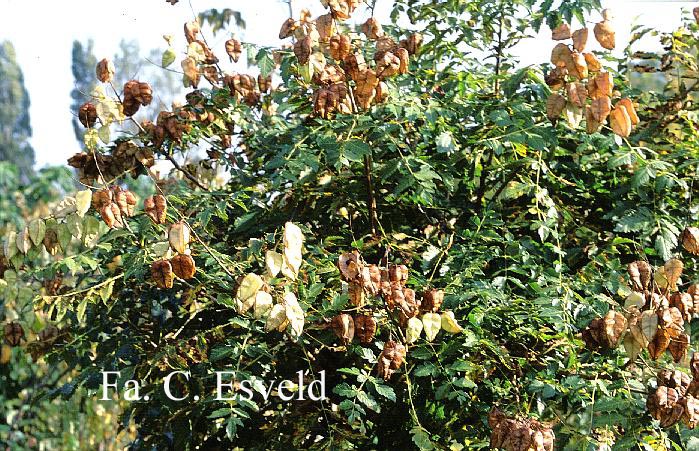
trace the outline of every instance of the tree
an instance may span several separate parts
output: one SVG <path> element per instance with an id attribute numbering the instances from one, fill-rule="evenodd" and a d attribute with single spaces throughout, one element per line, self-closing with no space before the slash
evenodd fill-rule
<path id="1" fill-rule="evenodd" d="M 132 448 L 369 449 L 554 449 L 573 449 L 692 448 L 696 442 L 698 355 L 689 354 L 698 285 L 683 283 L 696 277 L 699 234 L 694 192 L 697 146 L 694 55 L 699 27 L 689 19 L 674 33 L 662 35 L 663 51 L 645 53 L 669 81 L 663 92 L 639 92 L 629 81 L 631 50 L 619 61 L 604 50 L 616 45 L 608 10 L 598 15 L 599 2 L 479 1 L 398 0 L 393 16 L 407 15 L 415 30 L 383 27 L 352 0 L 327 1 L 327 15 L 286 20 L 279 35 L 293 39 L 293 49 L 270 49 L 229 40 L 216 50 L 205 44 L 196 22 L 184 25 L 188 45 L 179 62 L 190 90 L 182 104 L 159 112 L 155 121 L 131 121 L 135 130 L 101 145 L 90 128 L 85 150 L 68 160 L 88 187 L 54 208 L 44 222 L 53 259 L 44 253 L 29 227 L 5 238 L 5 258 L 12 271 L 2 294 L 24 314 L 7 329 L 30 325 L 39 312 L 66 335 L 63 341 L 38 340 L 25 345 L 36 357 L 72 369 L 71 380 L 47 397 L 102 390 L 102 371 L 121 371 L 117 384 L 122 401 L 130 378 L 141 382 L 137 398 L 125 403 L 122 421 L 138 427 Z M 510 50 L 546 24 L 552 29 L 552 61 L 539 67 L 517 67 Z M 152 87 L 140 78 L 126 85 L 120 98 L 101 98 L 101 111 L 118 101 L 130 118 L 154 100 Z M 261 76 L 221 73 L 212 52 L 236 58 L 246 49 Z M 140 202 L 124 184 L 124 173 L 150 182 L 152 195 Z M 285 398 L 316 381 L 325 381 L 327 400 Z M 175 160 L 201 144 L 207 147 L 206 158 L 183 166 Z M 61 292 L 40 291 L 39 283 L 63 273 Z M 171 174 L 161 180 L 152 170 L 156 160 L 175 163 Z M 360 36 L 350 34 L 347 17 L 366 19 Z M 219 397 L 216 371 L 234 387 Z M 19 301 L 17 293 L 28 286 L 40 295 Z M 275 72 L 283 83 L 270 90 L 268 76 Z M 230 178 L 224 183 L 216 177 L 215 169 L 224 168 Z M 596 24 L 586 34 L 573 21 Z"/>
<path id="2" fill-rule="evenodd" d="M 71 107 L 72 111 L 77 112 L 81 105 L 86 102 L 96 85 L 95 74 L 95 67 L 97 63 L 97 59 L 93 53 L 93 47 L 94 43 L 91 39 L 84 45 L 78 40 L 73 41 L 71 68 L 74 81 L 74 87 L 71 93 L 72 102 Z M 83 142 L 84 129 L 79 120 L 76 114 L 73 118 L 72 123 L 76 138 L 79 142 Z"/>
<path id="3" fill-rule="evenodd" d="M 28 93 L 24 85 L 23 74 L 16 60 L 16 54 L 13 45 L 8 41 L 4 41 L 0 47 L 0 161 L 9 161 L 17 165 L 23 178 L 27 177 L 31 173 L 34 162 L 34 152 L 28 141 L 32 133 L 30 122 L 29 111 L 30 102 Z"/>

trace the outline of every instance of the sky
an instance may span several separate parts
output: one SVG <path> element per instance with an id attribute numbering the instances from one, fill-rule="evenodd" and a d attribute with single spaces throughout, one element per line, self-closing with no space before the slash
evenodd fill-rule
<path id="1" fill-rule="evenodd" d="M 154 48 L 167 48 L 162 35 L 170 34 L 175 37 L 173 45 L 176 50 L 184 49 L 183 24 L 194 17 L 193 11 L 198 12 L 211 8 L 240 10 L 248 27 L 237 35 L 238 39 L 263 45 L 279 45 L 278 32 L 282 22 L 288 17 L 288 5 L 280 0 L 180 0 L 174 7 L 164 0 L 82 0 L 60 1 L 30 0 L 0 0 L 0 17 L 5 18 L 0 29 L 0 41 L 9 40 L 14 44 L 31 102 L 30 114 L 33 130 L 31 141 L 36 153 L 37 168 L 49 165 L 63 165 L 70 156 L 79 151 L 80 147 L 73 134 L 70 92 L 74 85 L 70 69 L 72 44 L 75 39 L 85 42 L 92 37 L 95 43 L 95 54 L 98 59 L 105 57 L 112 58 L 122 39 L 138 39 L 142 53 Z M 637 0 L 603 0 L 603 5 L 614 10 L 618 49 L 627 41 L 632 23 L 640 23 L 667 32 L 680 25 L 682 7 L 689 9 L 699 4 L 694 1 Z M 533 64 L 547 61 L 552 47 L 549 30 L 544 30 L 537 38 L 528 40 L 516 49 L 523 64 Z M 314 17 L 325 12 L 319 0 L 292 0 L 296 18 L 301 8 L 309 8 Z M 393 0 L 378 0 L 376 16 L 383 23 L 389 22 L 389 14 Z M 207 35 L 208 42 L 220 58 L 223 54 L 223 42 L 231 36 L 220 32 L 215 39 Z M 244 67 L 225 63 L 224 70 L 245 71 Z M 362 7 L 357 15 L 357 21 L 362 21 L 370 15 Z M 593 15 L 592 21 L 600 20 Z"/>

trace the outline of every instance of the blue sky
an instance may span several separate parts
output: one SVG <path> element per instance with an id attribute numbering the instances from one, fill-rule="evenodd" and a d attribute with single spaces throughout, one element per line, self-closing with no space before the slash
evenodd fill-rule
<path id="1" fill-rule="evenodd" d="M 280 0 L 190 0 L 181 0 L 173 7 L 164 0 L 72 0 L 68 2 L 35 0 L 0 0 L 0 15 L 5 19 L 0 30 L 0 40 L 10 39 L 15 46 L 31 99 L 32 143 L 36 152 L 37 166 L 64 164 L 67 158 L 79 150 L 71 127 L 70 94 L 73 82 L 70 70 L 71 47 L 74 38 L 84 42 L 90 38 L 94 39 L 96 57 L 101 58 L 114 56 L 121 38 L 138 39 L 142 51 L 166 47 L 161 35 L 172 34 L 176 38 L 174 44 L 176 50 L 183 49 L 182 24 L 193 18 L 192 9 L 197 12 L 212 8 L 229 8 L 241 11 L 248 27 L 238 36 L 246 41 L 267 45 L 279 45 L 278 31 L 282 22 L 288 15 L 288 6 Z M 663 30 L 670 30 L 680 24 L 681 9 L 697 6 L 697 1 L 630 0 L 605 0 L 605 6 L 613 8 L 616 18 L 617 42 L 623 44 L 628 38 L 630 25 L 634 21 Z M 550 32 L 546 29 L 539 38 L 525 42 L 517 50 L 524 64 L 540 63 L 548 59 L 550 52 Z M 324 12 L 319 0 L 292 0 L 297 15 L 300 8 L 308 7 L 315 16 Z M 393 2 L 389 0 L 378 0 L 377 17 L 385 24 Z M 220 32 L 215 39 L 206 38 L 219 56 L 223 55 L 223 43 L 229 36 Z M 224 70 L 245 71 L 244 64 L 225 66 Z M 357 16 L 357 21 L 363 21 L 368 15 L 362 8 Z"/>

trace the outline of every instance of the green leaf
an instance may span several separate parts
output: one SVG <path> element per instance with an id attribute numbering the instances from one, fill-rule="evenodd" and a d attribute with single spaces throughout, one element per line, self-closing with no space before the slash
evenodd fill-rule
<path id="1" fill-rule="evenodd" d="M 165 68 L 169 66 L 174 62 L 176 58 L 176 54 L 173 48 L 169 47 L 163 52 L 162 56 L 161 65 Z"/>
<path id="2" fill-rule="evenodd" d="M 371 148 L 365 142 L 358 139 L 353 139 L 344 143 L 343 148 L 343 154 L 346 159 L 353 162 L 359 162 L 363 161 L 363 157 L 371 154 Z"/>
<path id="3" fill-rule="evenodd" d="M 265 77 L 269 76 L 273 71 L 275 67 L 275 63 L 273 58 L 269 50 L 262 48 L 258 53 L 256 59 L 258 66 L 259 66 L 261 75 Z"/>

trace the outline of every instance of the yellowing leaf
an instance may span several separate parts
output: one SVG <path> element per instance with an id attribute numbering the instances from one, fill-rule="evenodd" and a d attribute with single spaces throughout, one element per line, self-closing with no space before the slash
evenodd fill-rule
<path id="1" fill-rule="evenodd" d="M 267 272 L 270 277 L 276 277 L 281 270 L 283 263 L 283 256 L 277 252 L 273 251 L 267 251 L 265 255 L 266 264 Z"/>
<path id="2" fill-rule="evenodd" d="M 172 47 L 168 47 L 163 53 L 161 63 L 162 67 L 165 68 L 169 66 L 174 62 L 176 58 L 176 54 L 173 48 Z"/>
<path id="3" fill-rule="evenodd" d="M 462 327 L 456 322 L 453 311 L 442 312 L 441 319 L 441 327 L 447 332 L 454 334 L 459 333 L 463 331 Z"/>
<path id="4" fill-rule="evenodd" d="M 86 190 L 78 191 L 75 196 L 76 204 L 76 212 L 80 217 L 84 217 L 91 205 L 92 197 L 92 191 L 89 189 Z"/>
<path id="5" fill-rule="evenodd" d="M 45 236 L 46 228 L 44 221 L 41 219 L 34 219 L 29 223 L 28 227 L 29 231 L 29 235 L 31 239 L 35 246 L 39 246 L 42 242 Z"/>
<path id="6" fill-rule="evenodd" d="M 422 317 L 422 321 L 424 328 L 425 333 L 427 341 L 433 341 L 436 336 L 441 328 L 441 323 L 442 323 L 440 315 L 437 313 L 433 313 L 425 313 Z"/>
<path id="7" fill-rule="evenodd" d="M 408 320 L 407 324 L 406 333 L 406 339 L 407 343 L 414 343 L 420 336 L 422 332 L 423 328 L 423 323 L 418 317 L 413 317 Z"/>
<path id="8" fill-rule="evenodd" d="M 258 291 L 255 296 L 254 309 L 254 316 L 256 319 L 260 319 L 266 315 L 272 308 L 273 303 L 273 299 L 271 295 L 264 291 Z"/>

